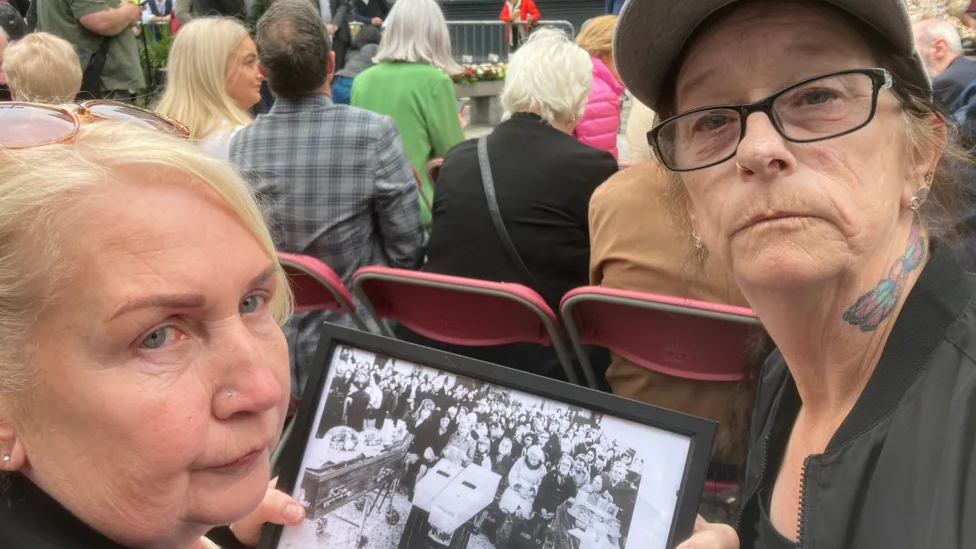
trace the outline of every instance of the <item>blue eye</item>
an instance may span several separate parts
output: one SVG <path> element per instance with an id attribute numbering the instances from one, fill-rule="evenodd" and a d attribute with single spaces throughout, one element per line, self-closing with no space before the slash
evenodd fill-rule
<path id="1" fill-rule="evenodd" d="M 158 349 L 162 347 L 172 340 L 176 332 L 174 328 L 169 326 L 165 326 L 158 329 L 147 335 L 140 343 L 141 347 L 149 349 Z"/>
<path id="2" fill-rule="evenodd" d="M 240 313 L 250 313 L 255 311 L 265 302 L 266 298 L 260 295 L 253 295 L 245 298 L 240 302 L 239 309 Z"/>

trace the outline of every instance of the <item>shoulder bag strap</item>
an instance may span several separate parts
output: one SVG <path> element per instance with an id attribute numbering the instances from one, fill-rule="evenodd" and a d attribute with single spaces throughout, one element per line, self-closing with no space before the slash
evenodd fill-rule
<path id="1" fill-rule="evenodd" d="M 531 288 L 537 291 L 540 287 L 535 278 L 522 260 L 507 231 L 498 206 L 487 149 L 487 137 L 481 137 L 478 141 L 478 155 L 482 181 L 489 209 L 497 234 L 505 248 L 511 262 L 520 272 L 524 281 L 529 284 Z"/>

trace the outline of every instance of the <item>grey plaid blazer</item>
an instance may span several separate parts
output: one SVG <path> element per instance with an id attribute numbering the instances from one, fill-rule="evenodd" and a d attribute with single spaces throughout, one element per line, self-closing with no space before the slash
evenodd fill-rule
<path id="1" fill-rule="evenodd" d="M 334 104 L 328 96 L 318 95 L 299 99 L 279 98 L 268 114 L 258 116 L 254 122 L 237 133 L 230 146 L 230 160 L 236 164 L 270 214 L 271 226 L 279 251 L 314 256 L 328 265 L 349 285 L 353 273 L 362 266 L 379 265 L 411 269 L 418 268 L 423 260 L 425 233 L 422 226 L 415 179 L 394 122 L 388 117 L 345 105 Z M 351 326 L 349 319 L 333 312 L 297 313 L 286 328 L 292 360 L 293 396 L 301 396 L 315 350 L 322 321 Z M 365 309 L 357 302 L 358 313 L 368 320 Z"/>

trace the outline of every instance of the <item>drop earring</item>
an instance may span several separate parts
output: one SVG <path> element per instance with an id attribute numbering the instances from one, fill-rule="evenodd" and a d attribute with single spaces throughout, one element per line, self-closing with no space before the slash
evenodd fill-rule
<path id="1" fill-rule="evenodd" d="M 691 232 L 691 236 L 692 242 L 695 248 L 699 250 L 703 249 L 703 244 L 700 238 L 695 232 Z"/>
<path id="2" fill-rule="evenodd" d="M 925 181 L 926 184 L 918 188 L 916 192 L 910 201 L 909 205 L 909 209 L 916 213 L 925 202 L 930 192 L 933 177 L 932 174 L 926 174 Z"/>

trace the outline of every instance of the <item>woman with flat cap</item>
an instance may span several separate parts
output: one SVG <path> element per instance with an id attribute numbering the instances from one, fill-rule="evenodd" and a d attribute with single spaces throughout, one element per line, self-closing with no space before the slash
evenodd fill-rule
<path id="1" fill-rule="evenodd" d="M 778 346 L 759 377 L 738 529 L 699 521 L 694 536 L 678 547 L 702 549 L 760 548 L 863 549 L 976 547 L 976 318 L 976 280 L 962 271 L 950 246 L 951 184 L 939 163 L 946 151 L 947 127 L 933 105 L 931 84 L 914 49 L 909 15 L 902 0 L 694 0 L 630 0 L 621 13 L 614 50 L 619 74 L 637 99 L 659 114 L 660 121 L 647 135 L 661 162 L 673 173 L 672 201 L 686 216 L 688 237 L 702 254 L 713 255 L 732 277 Z"/>

